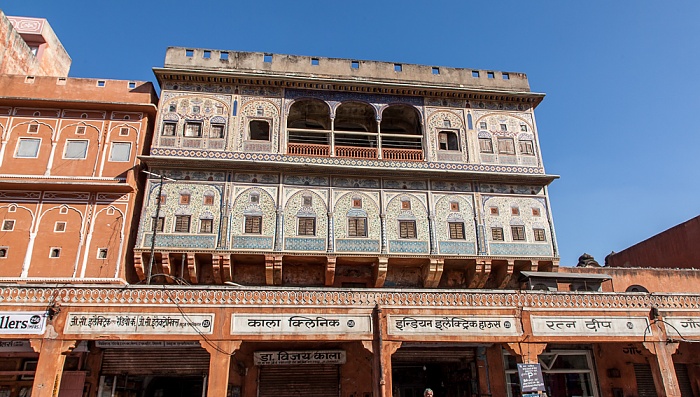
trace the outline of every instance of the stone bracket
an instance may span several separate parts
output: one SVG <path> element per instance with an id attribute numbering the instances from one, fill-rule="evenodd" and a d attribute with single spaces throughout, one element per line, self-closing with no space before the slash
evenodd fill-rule
<path id="1" fill-rule="evenodd" d="M 374 268 L 374 274 L 375 282 L 374 287 L 379 288 L 383 287 L 386 277 L 388 269 L 388 257 L 379 257 Z"/>
<path id="2" fill-rule="evenodd" d="M 330 256 L 326 258 L 328 259 L 327 260 L 325 272 L 325 286 L 333 286 L 334 284 L 334 280 L 336 265 L 336 257 Z"/>
<path id="3" fill-rule="evenodd" d="M 437 288 L 439 284 L 440 280 L 442 276 L 444 265 L 444 260 L 431 258 L 429 264 L 425 265 L 422 270 L 423 282 L 425 288 Z"/>
<path id="4" fill-rule="evenodd" d="M 164 274 L 172 276 L 172 272 L 169 254 L 166 252 L 162 252 L 161 255 L 161 261 L 162 271 Z M 166 283 L 173 283 L 174 280 L 170 277 L 164 277 Z"/>
<path id="5" fill-rule="evenodd" d="M 545 349 L 548 343 L 536 343 L 516 342 L 512 342 L 505 345 L 508 350 L 515 355 L 524 363 L 538 363 L 538 357 Z"/>
<path id="6" fill-rule="evenodd" d="M 266 282 L 267 285 L 282 285 L 282 256 L 266 255 L 265 258 Z"/>
<path id="7" fill-rule="evenodd" d="M 498 289 L 502 289 L 506 287 L 510 281 L 513 275 L 514 269 L 514 261 L 510 260 L 507 263 L 505 271 L 501 277 L 500 276 L 500 280 L 498 284 Z"/>
<path id="8" fill-rule="evenodd" d="M 488 262 L 476 263 L 476 272 L 474 278 L 470 284 L 469 288 L 479 289 L 484 287 L 488 279 L 491 272 L 491 263 Z"/>
<path id="9" fill-rule="evenodd" d="M 188 269 L 190 282 L 193 284 L 198 284 L 198 274 L 197 272 L 194 253 L 187 253 L 186 255 L 187 267 Z"/>

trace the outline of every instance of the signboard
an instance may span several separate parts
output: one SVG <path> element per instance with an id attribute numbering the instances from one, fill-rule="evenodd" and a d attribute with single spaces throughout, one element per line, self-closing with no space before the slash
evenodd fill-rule
<path id="1" fill-rule="evenodd" d="M 669 326 L 666 327 L 666 331 L 669 336 L 677 336 L 685 338 L 688 337 L 700 337 L 700 317 L 671 317 L 669 316 L 664 319 Z"/>
<path id="2" fill-rule="evenodd" d="M 259 366 L 266 365 L 277 365 L 332 364 L 345 364 L 346 360 L 346 353 L 342 350 L 321 350 L 317 351 L 276 351 L 254 352 L 254 364 Z"/>
<path id="3" fill-rule="evenodd" d="M 533 364 L 517 364 L 518 374 L 520 379 L 521 391 L 523 393 L 527 393 L 541 391 L 545 391 L 545 387 L 541 370 L 541 366 L 538 362 Z"/>
<path id="4" fill-rule="evenodd" d="M 372 334 L 372 320 L 370 315 L 326 314 L 299 314 L 295 315 L 285 314 L 233 314 L 231 322 L 231 334 L 244 335 L 259 335 L 263 334 L 288 335 L 350 334 L 357 335 Z"/>
<path id="5" fill-rule="evenodd" d="M 644 337 L 645 331 L 649 325 L 647 317 L 619 317 L 577 316 L 533 316 L 531 317 L 532 331 L 534 336 L 581 336 L 632 337 Z"/>
<path id="6" fill-rule="evenodd" d="M 459 317 L 431 315 L 412 316 L 394 315 L 388 315 L 388 333 L 391 335 L 448 335 L 471 336 L 520 336 L 522 332 L 518 329 L 515 317 L 509 316 L 465 316 Z"/>
<path id="7" fill-rule="evenodd" d="M 111 341 L 99 340 L 95 342 L 95 346 L 101 348 L 110 348 L 114 349 L 123 348 L 177 348 L 200 347 L 200 343 L 197 341 L 129 341 L 119 340 Z"/>
<path id="8" fill-rule="evenodd" d="M 0 312 L 0 335 L 13 334 L 25 334 L 40 335 L 45 332 L 46 324 L 46 311 L 38 311 L 36 312 Z"/>
<path id="9" fill-rule="evenodd" d="M 69 313 L 64 328 L 64 334 L 97 334 L 104 335 L 117 334 L 121 335 L 126 334 L 166 334 L 189 335 L 212 334 L 213 330 L 214 314 L 148 313 Z"/>

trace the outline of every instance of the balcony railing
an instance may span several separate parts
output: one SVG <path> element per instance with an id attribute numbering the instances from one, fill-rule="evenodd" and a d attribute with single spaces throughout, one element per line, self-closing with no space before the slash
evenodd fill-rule
<path id="1" fill-rule="evenodd" d="M 377 149 L 375 148 L 351 147 L 347 146 L 335 146 L 335 153 L 336 157 L 356 158 L 367 159 L 377 159 Z"/>
<path id="2" fill-rule="evenodd" d="M 382 149 L 382 155 L 383 159 L 387 160 L 410 161 L 423 161 L 423 151 L 418 149 Z"/>
<path id="3" fill-rule="evenodd" d="M 288 143 L 288 148 L 287 152 L 291 155 L 305 156 L 328 157 L 330 154 L 330 149 L 328 145 L 310 144 Z"/>

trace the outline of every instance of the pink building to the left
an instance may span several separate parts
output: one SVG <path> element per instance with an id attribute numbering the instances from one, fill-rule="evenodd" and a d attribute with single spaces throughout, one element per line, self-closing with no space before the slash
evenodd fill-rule
<path id="1" fill-rule="evenodd" d="M 148 152 L 152 126 L 156 111 L 157 95 L 151 82 L 67 77 L 72 60 L 45 19 L 5 16 L 0 10 L 0 281 L 125 283 L 130 276 L 128 241 L 132 236 L 134 210 L 140 206 L 140 163 L 137 156 Z"/>

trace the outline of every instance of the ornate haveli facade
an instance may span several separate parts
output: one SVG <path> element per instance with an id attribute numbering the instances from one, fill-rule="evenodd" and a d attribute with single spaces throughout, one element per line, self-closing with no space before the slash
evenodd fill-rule
<path id="1" fill-rule="evenodd" d="M 558 177 L 544 172 L 534 111 L 545 95 L 531 91 L 525 74 L 381 62 L 188 48 L 168 48 L 164 67 L 153 69 L 162 91 L 158 100 L 150 83 L 17 74 L 0 76 L 0 216 L 0 397 L 260 396 L 417 397 L 429 386 L 438 397 L 519 396 L 522 392 L 517 363 L 539 363 L 549 396 L 699 396 L 700 297 L 696 287 L 700 272 L 693 269 L 602 267 L 585 254 L 577 267 L 560 267 L 547 186 Z"/>

